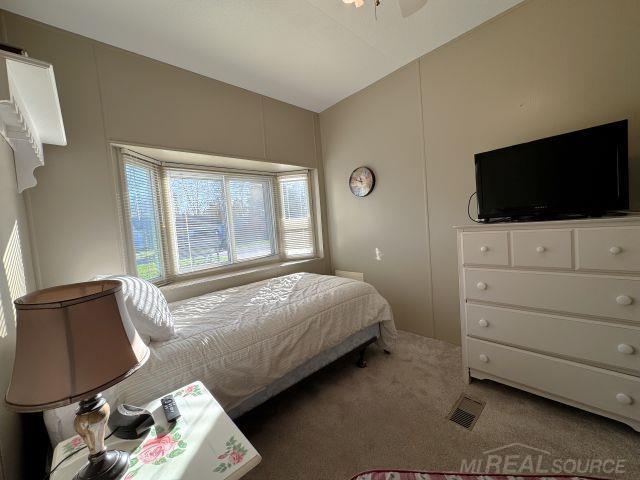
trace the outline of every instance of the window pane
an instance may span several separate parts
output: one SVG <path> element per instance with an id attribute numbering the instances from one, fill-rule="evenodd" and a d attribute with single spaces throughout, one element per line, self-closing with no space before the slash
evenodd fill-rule
<path id="1" fill-rule="evenodd" d="M 190 167 L 165 166 L 123 151 L 122 156 L 123 175 L 127 190 L 122 202 L 124 215 L 131 229 L 136 272 L 142 278 L 153 281 L 171 279 L 197 271 L 204 271 L 251 260 L 281 257 L 293 258 L 310 257 L 316 253 L 313 215 L 308 172 L 276 175 L 209 170 Z"/>
<path id="2" fill-rule="evenodd" d="M 230 178 L 228 184 L 233 223 L 233 234 L 236 260 L 240 261 L 275 255 L 275 242 L 273 236 L 273 225 L 271 183 L 268 179 L 246 179 Z"/>
<path id="3" fill-rule="evenodd" d="M 151 168 L 134 163 L 125 163 L 124 169 L 128 195 L 128 214 L 131 227 L 137 275 L 146 280 L 157 280 L 163 277 L 162 250 L 160 237 L 159 218 L 156 203 L 156 179 Z"/>
<path id="4" fill-rule="evenodd" d="M 279 176 L 282 217 L 281 221 L 284 246 L 286 257 L 309 256 L 314 254 L 314 234 L 310 209 L 309 186 L 307 175 Z"/>
<path id="5" fill-rule="evenodd" d="M 176 263 L 178 273 L 190 272 L 227 264 L 231 262 L 231 256 L 229 247 L 226 208 L 224 193 L 224 183 L 222 177 L 206 175 L 172 173 L 169 180 L 173 210 L 173 224 L 177 255 Z"/>

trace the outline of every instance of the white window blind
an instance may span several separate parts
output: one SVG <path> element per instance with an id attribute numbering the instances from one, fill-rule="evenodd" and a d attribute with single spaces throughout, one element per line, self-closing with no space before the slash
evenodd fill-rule
<path id="1" fill-rule="evenodd" d="M 124 175 L 126 183 L 126 194 L 123 199 L 125 217 L 130 230 L 134 253 L 134 260 L 136 272 L 139 277 L 151 281 L 161 280 L 164 276 L 164 267 L 162 234 L 160 225 L 161 219 L 159 207 L 159 180 L 155 166 L 130 159 L 124 165 Z"/>
<path id="2" fill-rule="evenodd" d="M 315 254 L 314 220 L 311 206 L 308 174 L 302 173 L 277 175 L 220 171 L 199 167 L 168 165 L 121 150 L 123 196 L 123 208 L 128 236 L 129 252 L 132 268 L 142 278 L 155 282 L 165 282 L 173 278 L 219 268 L 243 262 L 309 257 Z"/>
<path id="3" fill-rule="evenodd" d="M 175 257 L 175 269 L 178 274 L 182 274 L 228 264 L 232 262 L 232 255 L 228 240 L 228 227 L 226 203 L 224 188 L 224 178 L 212 175 L 175 171 L 171 170 L 167 176 L 168 189 L 170 193 L 170 223 Z"/>
<path id="4" fill-rule="evenodd" d="M 282 176 L 278 177 L 280 194 L 281 230 L 281 240 L 286 257 L 307 257 L 315 254 L 315 238 L 311 208 L 308 174 Z"/>
<path id="5" fill-rule="evenodd" d="M 228 182 L 228 195 L 233 225 L 231 233 L 235 250 L 234 254 L 237 260 L 241 261 L 275 255 L 276 251 L 273 211 L 272 179 L 248 178 L 231 178 Z"/>

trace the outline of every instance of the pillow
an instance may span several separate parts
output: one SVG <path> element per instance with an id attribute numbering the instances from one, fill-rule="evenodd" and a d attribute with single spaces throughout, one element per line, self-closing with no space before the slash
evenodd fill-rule
<path id="1" fill-rule="evenodd" d="M 175 334 L 174 322 L 166 300 L 159 288 L 147 281 L 140 278 L 128 275 L 97 276 L 95 279 L 101 279 L 119 280 L 122 284 L 122 290 L 127 310 L 132 321 L 141 338 L 148 344 L 152 341 L 164 341 L 173 338 Z"/>

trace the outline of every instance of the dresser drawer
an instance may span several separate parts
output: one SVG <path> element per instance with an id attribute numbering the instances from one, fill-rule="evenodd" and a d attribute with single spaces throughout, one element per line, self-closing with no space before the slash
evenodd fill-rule
<path id="1" fill-rule="evenodd" d="M 577 256 L 577 265 L 579 269 L 604 270 L 627 272 L 640 272 L 640 227 L 623 227 L 619 228 L 593 228 L 576 230 Z"/>
<path id="2" fill-rule="evenodd" d="M 544 391 L 563 398 L 635 420 L 640 420 L 640 378 L 567 361 L 475 339 L 468 339 L 467 348 L 469 367 L 537 390 Z"/>
<path id="3" fill-rule="evenodd" d="M 498 232 L 466 232 L 462 234 L 462 245 L 463 263 L 466 265 L 473 264 L 482 265 L 509 266 L 508 237 L 508 232 L 504 231 Z"/>
<path id="4" fill-rule="evenodd" d="M 572 230 L 543 230 L 520 230 L 512 231 L 511 234 L 513 261 L 513 266 L 530 267 L 559 268 L 569 269 L 573 267 L 572 252 Z"/>
<path id="5" fill-rule="evenodd" d="M 466 299 L 578 314 L 583 315 L 608 317 L 640 322 L 640 279 L 566 273 L 538 272 L 528 272 L 468 268 L 464 269 Z"/>
<path id="6" fill-rule="evenodd" d="M 640 328 L 621 326 L 595 321 L 574 319 L 566 317 L 487 306 L 468 304 L 466 321 L 467 335 L 498 342 L 572 358 L 640 374 Z"/>

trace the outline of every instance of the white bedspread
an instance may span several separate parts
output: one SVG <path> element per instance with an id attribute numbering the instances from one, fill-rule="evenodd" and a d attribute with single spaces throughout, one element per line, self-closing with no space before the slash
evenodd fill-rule
<path id="1" fill-rule="evenodd" d="M 371 285 L 350 279 L 306 273 L 298 273 L 220 291 L 170 304 L 176 325 L 176 337 L 165 342 L 151 343 L 151 355 L 146 364 L 135 374 L 103 393 L 111 404 L 125 403 L 140 405 L 193 381 L 201 380 L 226 410 L 230 409 L 314 356 L 340 343 L 355 332 L 378 322 L 381 328 L 380 345 L 387 350 L 392 350 L 397 336 L 389 304 Z M 74 405 L 45 412 L 45 422 L 53 445 L 74 434 L 73 425 Z"/>

